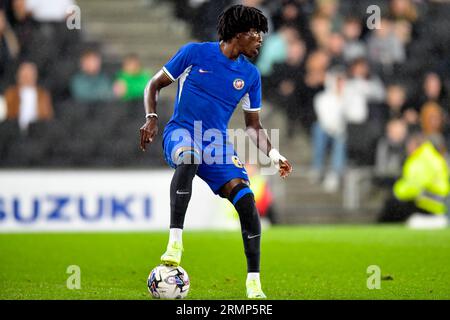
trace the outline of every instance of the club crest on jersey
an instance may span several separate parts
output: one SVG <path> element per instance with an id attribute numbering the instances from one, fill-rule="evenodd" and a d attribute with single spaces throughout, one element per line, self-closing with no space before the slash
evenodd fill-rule
<path id="1" fill-rule="evenodd" d="M 232 160 L 234 165 L 239 168 L 243 168 L 244 166 L 240 160 L 237 156 L 232 156 Z"/>
<path id="2" fill-rule="evenodd" d="M 243 89 L 243 88 L 245 84 L 244 80 L 238 78 L 234 80 L 233 85 L 236 90 L 240 90 Z"/>

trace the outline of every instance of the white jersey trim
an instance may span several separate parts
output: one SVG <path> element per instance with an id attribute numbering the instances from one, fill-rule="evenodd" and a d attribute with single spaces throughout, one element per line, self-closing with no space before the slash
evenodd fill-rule
<path id="1" fill-rule="evenodd" d="M 250 100 L 249 95 L 250 94 L 246 93 L 241 100 L 242 102 L 242 109 L 245 111 L 251 112 L 255 112 L 260 111 L 261 107 L 255 108 L 251 108 L 250 104 Z"/>
<path id="2" fill-rule="evenodd" d="M 261 107 L 257 108 L 251 108 L 247 109 L 243 108 L 244 111 L 249 112 L 259 112 L 261 109 Z"/>
<path id="3" fill-rule="evenodd" d="M 179 102 L 181 98 L 181 94 L 183 89 L 184 83 L 188 76 L 192 68 L 192 64 L 191 66 L 187 67 L 181 75 L 180 74 L 179 81 L 179 87 L 178 98 L 178 102 Z"/>
<path id="4" fill-rule="evenodd" d="M 164 72 L 173 82 L 177 80 L 172 76 L 172 74 L 165 68 L 167 67 L 163 67 L 162 69 Z"/>

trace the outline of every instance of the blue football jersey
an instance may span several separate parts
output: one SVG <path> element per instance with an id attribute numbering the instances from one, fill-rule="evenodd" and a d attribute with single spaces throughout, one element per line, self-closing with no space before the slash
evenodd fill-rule
<path id="1" fill-rule="evenodd" d="M 194 121 L 202 121 L 202 127 L 203 131 L 214 128 L 220 130 L 225 137 L 228 123 L 236 107 L 242 99 L 242 108 L 247 111 L 258 111 L 261 107 L 261 80 L 259 71 L 245 56 L 241 55 L 235 60 L 231 60 L 222 53 L 219 42 L 207 42 L 203 43 L 190 43 L 182 47 L 162 69 L 172 81 L 178 80 L 177 96 L 175 100 L 173 116 L 167 125 L 165 130 L 170 130 L 174 128 L 184 128 L 194 133 Z"/>

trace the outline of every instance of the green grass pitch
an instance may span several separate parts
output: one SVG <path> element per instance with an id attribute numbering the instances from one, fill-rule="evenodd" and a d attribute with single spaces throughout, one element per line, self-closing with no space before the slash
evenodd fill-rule
<path id="1" fill-rule="evenodd" d="M 450 299 L 450 229 L 431 231 L 409 230 L 401 226 L 304 226 L 300 227 L 274 227 L 264 231 L 262 241 L 262 278 L 263 288 L 269 299 Z M 150 299 L 146 285 L 146 279 L 151 269 L 158 264 L 160 256 L 166 246 L 167 232 L 151 232 L 147 233 L 78 233 L 0 234 L 0 299 Z M 242 243 L 239 231 L 185 231 L 184 236 L 185 249 L 182 265 L 190 275 L 192 285 L 187 299 L 244 299 L 246 270 Z M 66 286 L 67 275 L 66 270 L 69 265 L 78 265 L 81 269 L 81 290 L 69 290 Z M 367 268 L 370 264 L 380 266 L 382 276 L 381 289 L 368 290 L 367 285 Z"/>

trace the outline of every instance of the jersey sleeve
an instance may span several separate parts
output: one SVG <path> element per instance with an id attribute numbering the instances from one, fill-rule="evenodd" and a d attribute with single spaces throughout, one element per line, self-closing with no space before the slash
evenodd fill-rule
<path id="1" fill-rule="evenodd" d="M 254 112 L 259 111 L 260 111 L 261 107 L 262 94 L 261 91 L 261 78 L 260 74 L 256 69 L 256 78 L 253 83 L 249 90 L 244 96 L 242 100 L 242 107 L 244 111 Z"/>
<path id="2" fill-rule="evenodd" d="M 190 43 L 180 48 L 178 52 L 162 67 L 163 71 L 173 82 L 182 74 L 183 74 L 186 69 L 193 64 L 195 53 L 197 47 L 195 43 Z"/>

